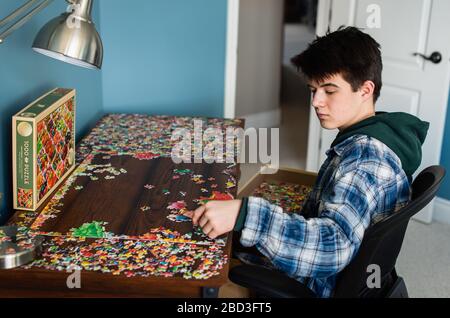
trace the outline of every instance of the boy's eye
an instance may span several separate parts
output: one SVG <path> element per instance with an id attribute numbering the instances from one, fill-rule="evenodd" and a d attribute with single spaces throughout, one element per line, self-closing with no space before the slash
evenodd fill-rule
<path id="1" fill-rule="evenodd" d="M 326 91 L 326 94 L 330 95 L 336 92 L 334 91 Z"/>

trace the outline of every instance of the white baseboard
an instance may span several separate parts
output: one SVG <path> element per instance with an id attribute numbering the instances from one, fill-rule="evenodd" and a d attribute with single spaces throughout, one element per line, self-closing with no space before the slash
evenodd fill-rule
<path id="1" fill-rule="evenodd" d="M 434 203 L 433 220 L 437 222 L 443 223 L 450 224 L 450 200 L 447 200 L 443 198 L 437 197 Z"/>
<path id="2" fill-rule="evenodd" d="M 281 123 L 281 110 L 282 109 L 278 108 L 273 110 L 241 116 L 238 116 L 245 118 L 245 128 L 253 127 L 257 129 L 260 128 L 267 128 L 278 127 Z"/>

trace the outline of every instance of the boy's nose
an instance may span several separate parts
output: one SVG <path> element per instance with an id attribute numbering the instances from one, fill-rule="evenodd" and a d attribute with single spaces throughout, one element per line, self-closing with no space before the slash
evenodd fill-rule
<path id="1" fill-rule="evenodd" d="M 318 95 L 320 94 L 315 94 L 315 95 L 312 100 L 312 107 L 317 108 L 323 107 L 325 106 L 324 99 L 319 97 Z"/>

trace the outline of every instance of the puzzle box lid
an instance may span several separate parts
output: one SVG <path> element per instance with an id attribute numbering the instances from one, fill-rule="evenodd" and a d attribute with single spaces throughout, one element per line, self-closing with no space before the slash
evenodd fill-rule
<path id="1" fill-rule="evenodd" d="M 63 88 L 55 88 L 34 101 L 24 108 L 14 116 L 18 119 L 38 119 L 45 116 L 53 110 L 52 106 L 57 105 L 61 105 L 68 99 L 75 95 L 75 89 Z"/>

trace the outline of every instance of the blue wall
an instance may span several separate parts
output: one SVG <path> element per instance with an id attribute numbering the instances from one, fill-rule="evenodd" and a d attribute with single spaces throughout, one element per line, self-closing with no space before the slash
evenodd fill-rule
<path id="1" fill-rule="evenodd" d="M 447 169 L 447 174 L 439 191 L 437 196 L 450 200 L 450 97 L 449 100 L 447 110 L 446 122 L 445 126 L 444 139 L 442 147 L 441 158 L 441 164 Z"/>
<path id="2" fill-rule="evenodd" d="M 128 112 L 162 114 L 223 116 L 225 54 L 226 44 L 226 24 L 227 0 L 133 0 L 126 3 L 122 0 L 102 0 L 100 4 L 102 37 L 106 53 L 102 70 L 103 82 L 103 98 L 106 112 Z"/>
<path id="3" fill-rule="evenodd" d="M 25 25 L 7 38 L 4 43 L 0 45 L 0 118 L 1 122 L 0 129 L 0 192 L 5 194 L 0 207 L 0 225 L 10 214 L 12 205 L 11 140 L 11 117 L 29 103 L 54 87 L 69 87 L 77 89 L 77 105 L 76 132 L 78 137 L 84 135 L 88 130 L 102 115 L 101 72 L 84 69 L 55 60 L 34 52 L 31 48 L 34 38 L 40 28 L 48 21 L 66 10 L 67 3 L 63 1 L 56 1 L 37 15 Z M 25 2 L 21 0 L 2 1 L 0 15 L 1 19 L 10 12 Z M 94 20 L 99 21 L 98 4 L 94 9 Z"/>

